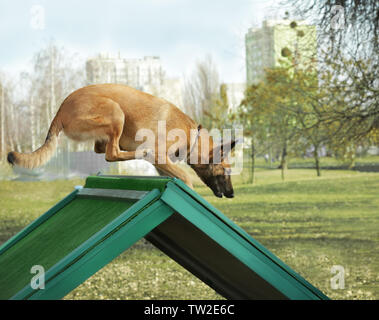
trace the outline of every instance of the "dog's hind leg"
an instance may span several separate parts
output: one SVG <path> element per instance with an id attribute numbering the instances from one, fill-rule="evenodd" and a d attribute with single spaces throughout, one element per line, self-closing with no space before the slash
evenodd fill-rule
<path id="1" fill-rule="evenodd" d="M 119 124 L 115 124 L 112 128 L 112 132 L 109 135 L 109 140 L 106 145 L 105 150 L 105 159 L 109 162 L 124 161 L 137 159 L 136 155 L 136 151 L 128 152 L 130 151 L 121 151 L 120 149 L 119 142 L 122 132 L 122 130 L 123 126 Z"/>
<path id="2" fill-rule="evenodd" d="M 129 151 L 121 151 L 119 143 L 124 128 L 125 116 L 118 104 L 114 102 L 114 108 L 112 108 L 112 116 L 110 125 L 106 128 L 106 133 L 108 137 L 108 140 L 105 147 L 105 158 L 107 162 L 123 161 L 132 160 L 142 158 L 147 156 L 149 150 Z"/>

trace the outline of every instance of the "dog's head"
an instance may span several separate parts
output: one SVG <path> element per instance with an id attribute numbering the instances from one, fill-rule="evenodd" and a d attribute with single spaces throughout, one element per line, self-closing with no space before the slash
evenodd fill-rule
<path id="1" fill-rule="evenodd" d="M 214 195 L 220 198 L 224 196 L 228 198 L 234 198 L 234 192 L 231 179 L 231 169 L 230 165 L 226 160 L 228 154 L 235 146 L 236 142 L 232 141 L 222 144 L 209 152 L 209 164 L 197 164 L 192 166 L 192 167 L 196 173 L 205 184 L 213 191 Z"/>

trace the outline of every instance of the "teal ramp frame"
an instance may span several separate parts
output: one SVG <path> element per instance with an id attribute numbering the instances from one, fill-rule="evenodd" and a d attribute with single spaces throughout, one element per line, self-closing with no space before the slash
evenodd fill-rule
<path id="1" fill-rule="evenodd" d="M 37 232 L 39 227 L 68 204 L 80 197 L 95 198 L 112 198 L 121 201 L 125 198 L 133 198 L 137 201 L 126 210 L 45 272 L 45 289 L 33 289 L 28 282 L 24 288 L 8 298 L 17 299 L 61 299 L 79 285 L 140 239 L 145 238 L 224 297 L 230 299 L 292 299 L 321 300 L 329 298 L 290 268 L 253 238 L 195 192 L 178 179 L 163 177 L 143 177 L 97 176 L 87 178 L 84 188 L 71 194 L 14 237 L 0 247 L 0 274 L 7 266 L 2 265 L 1 255 L 11 249 L 19 241 L 32 232 Z"/>

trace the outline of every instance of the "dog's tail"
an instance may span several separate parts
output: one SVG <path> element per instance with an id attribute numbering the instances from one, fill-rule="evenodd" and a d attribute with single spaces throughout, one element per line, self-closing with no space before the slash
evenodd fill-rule
<path id="1" fill-rule="evenodd" d="M 44 165 L 53 155 L 57 147 L 58 141 L 58 135 L 62 129 L 62 125 L 56 115 L 51 124 L 44 144 L 38 149 L 33 152 L 29 153 L 21 153 L 13 151 L 8 153 L 7 160 L 12 165 L 17 165 L 26 168 L 32 169 Z"/>

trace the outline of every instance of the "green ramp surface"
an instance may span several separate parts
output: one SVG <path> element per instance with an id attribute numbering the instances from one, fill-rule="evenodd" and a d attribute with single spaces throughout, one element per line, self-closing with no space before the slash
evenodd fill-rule
<path id="1" fill-rule="evenodd" d="M 59 299 L 63 297 L 132 245 L 143 237 L 215 290 L 228 299 L 328 299 L 325 295 L 295 272 L 181 181 L 173 178 L 163 177 L 92 176 L 87 178 L 84 188 L 74 191 L 60 202 L 0 247 L 0 299 Z M 44 279 L 44 288 L 32 288 L 31 280 L 34 276 L 30 270 L 35 265 L 42 266 L 45 271 Z"/>

